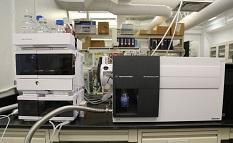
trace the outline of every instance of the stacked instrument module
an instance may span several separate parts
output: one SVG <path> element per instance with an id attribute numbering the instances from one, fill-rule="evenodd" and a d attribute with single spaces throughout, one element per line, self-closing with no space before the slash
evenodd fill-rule
<path id="1" fill-rule="evenodd" d="M 78 39 L 76 48 L 74 36 L 68 33 L 31 33 L 29 34 L 16 34 L 15 36 L 14 43 L 16 47 L 15 53 L 16 63 L 16 77 L 17 89 L 23 93 L 22 95 L 18 96 L 19 119 L 28 120 L 38 120 L 46 114 L 51 111 L 59 107 L 67 105 L 80 105 L 83 100 L 84 102 L 84 95 L 83 60 L 83 55 L 78 51 L 82 48 L 82 44 Z M 70 120 L 74 120 L 80 113 L 76 111 L 71 111 L 59 115 L 51 119 L 58 121 Z"/>

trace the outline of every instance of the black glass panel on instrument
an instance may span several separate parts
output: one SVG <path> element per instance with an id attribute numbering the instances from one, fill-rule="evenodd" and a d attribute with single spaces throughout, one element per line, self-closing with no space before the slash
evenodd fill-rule
<path id="1" fill-rule="evenodd" d="M 38 75 L 74 75 L 75 73 L 75 55 L 71 54 L 38 54 Z"/>
<path id="2" fill-rule="evenodd" d="M 16 74 L 19 75 L 37 75 L 37 55 L 35 54 L 16 54 Z"/>

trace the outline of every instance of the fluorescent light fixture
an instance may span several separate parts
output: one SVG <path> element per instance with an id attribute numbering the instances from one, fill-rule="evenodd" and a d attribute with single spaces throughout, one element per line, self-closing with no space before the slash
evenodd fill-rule
<path id="1" fill-rule="evenodd" d="M 72 11 L 68 11 L 69 15 L 69 18 L 72 19 L 86 19 L 87 17 L 87 13 L 86 12 Z"/>
<path id="2" fill-rule="evenodd" d="M 92 38 L 92 40 L 101 40 L 108 41 L 112 41 L 112 39 L 110 38 L 105 38 L 107 39 L 103 38 Z"/>
<path id="3" fill-rule="evenodd" d="M 227 22 L 229 22 L 233 21 L 233 17 L 229 18 L 228 17 Z"/>
<path id="4" fill-rule="evenodd" d="M 113 13 L 102 11 L 104 12 L 89 12 L 90 19 L 100 18 L 104 18 L 115 19 L 117 18 L 117 15 L 111 14 Z"/>
<path id="5" fill-rule="evenodd" d="M 213 17 L 208 20 L 208 21 L 212 21 L 216 19 L 218 17 Z"/>

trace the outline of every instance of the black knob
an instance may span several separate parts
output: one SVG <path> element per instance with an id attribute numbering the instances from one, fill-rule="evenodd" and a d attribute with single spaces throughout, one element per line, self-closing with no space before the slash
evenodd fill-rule
<path id="1" fill-rule="evenodd" d="M 39 83 L 39 81 L 36 81 L 35 84 L 38 85 Z"/>

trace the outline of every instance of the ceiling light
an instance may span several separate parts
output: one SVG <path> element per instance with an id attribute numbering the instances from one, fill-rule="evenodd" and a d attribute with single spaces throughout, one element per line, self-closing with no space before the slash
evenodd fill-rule
<path id="1" fill-rule="evenodd" d="M 208 20 L 208 21 L 212 21 L 216 19 L 218 17 L 213 17 Z"/>

